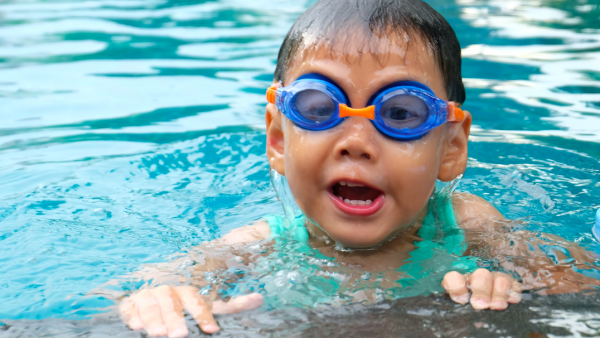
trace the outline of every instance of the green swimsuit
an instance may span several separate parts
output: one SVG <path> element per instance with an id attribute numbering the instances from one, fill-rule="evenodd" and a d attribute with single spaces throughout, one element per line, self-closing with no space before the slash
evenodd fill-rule
<path id="1" fill-rule="evenodd" d="M 430 201 L 427 214 L 418 233 L 422 240 L 414 243 L 417 248 L 410 253 L 410 257 L 399 270 L 403 271 L 407 278 L 399 281 L 403 286 L 413 285 L 420 279 L 427 276 L 440 274 L 442 278 L 445 272 L 456 271 L 463 273 L 470 273 L 478 268 L 476 257 L 462 257 L 467 247 L 464 232 L 458 225 L 450 197 L 445 197 L 441 195 L 435 195 Z M 302 251 L 315 251 L 308 246 L 309 235 L 305 225 L 306 219 L 303 215 L 290 222 L 285 222 L 285 218 L 281 216 L 271 216 L 266 218 L 271 230 L 271 238 L 277 238 L 285 235 L 300 243 L 304 243 Z"/>

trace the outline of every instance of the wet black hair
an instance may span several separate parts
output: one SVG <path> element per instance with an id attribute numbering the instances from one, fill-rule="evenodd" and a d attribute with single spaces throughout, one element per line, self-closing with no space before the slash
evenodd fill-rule
<path id="1" fill-rule="evenodd" d="M 376 40 L 378 45 L 380 40 L 375 38 L 401 39 L 410 44 L 410 37 L 417 37 L 428 43 L 442 74 L 449 100 L 462 104 L 467 99 L 461 73 L 461 47 L 454 31 L 445 18 L 426 3 L 420 0 L 320 0 L 298 18 L 287 35 L 281 47 L 274 76 L 276 82 L 284 82 L 287 69 L 293 59 L 305 48 L 315 47 L 322 41 L 347 47 L 351 39 L 354 43 L 352 48 L 364 48 L 359 53 L 369 52 L 376 57 L 381 53 L 381 46 L 373 46 L 372 40 Z"/>

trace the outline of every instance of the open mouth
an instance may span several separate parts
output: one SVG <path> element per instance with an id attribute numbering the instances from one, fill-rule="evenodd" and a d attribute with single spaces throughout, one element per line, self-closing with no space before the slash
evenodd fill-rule
<path id="1" fill-rule="evenodd" d="M 384 194 L 379 190 L 362 184 L 344 181 L 340 181 L 332 186 L 330 193 L 335 205 L 341 210 L 346 213 L 354 215 L 366 216 L 375 213 L 382 207 Z"/>
<path id="2" fill-rule="evenodd" d="M 344 181 L 340 181 L 340 182 L 334 185 L 332 189 L 334 196 L 338 198 L 347 204 L 356 206 L 358 205 L 363 206 L 367 205 L 368 206 L 372 204 L 382 193 L 382 192 L 376 189 L 363 185 Z"/>

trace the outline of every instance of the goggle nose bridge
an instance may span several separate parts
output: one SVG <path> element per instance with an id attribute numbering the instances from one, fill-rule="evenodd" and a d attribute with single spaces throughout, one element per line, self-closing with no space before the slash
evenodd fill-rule
<path id="1" fill-rule="evenodd" d="M 340 104 L 339 107 L 339 114 L 340 118 L 343 118 L 351 116 L 358 116 L 367 118 L 371 120 L 375 120 L 375 107 L 374 105 L 364 108 L 356 109 L 348 107 L 346 104 Z"/>

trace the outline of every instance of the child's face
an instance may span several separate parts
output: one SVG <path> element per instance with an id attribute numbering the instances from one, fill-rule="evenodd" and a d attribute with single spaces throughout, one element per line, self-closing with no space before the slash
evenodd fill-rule
<path id="1" fill-rule="evenodd" d="M 464 122 L 443 125 L 432 130 L 423 138 L 413 141 L 398 141 L 383 136 L 367 118 L 352 116 L 336 127 L 325 131 L 309 131 L 297 127 L 271 104 L 267 109 L 268 158 L 273 169 L 286 176 L 295 200 L 308 217 L 312 220 L 336 242 L 348 247 L 368 247 L 376 245 L 419 222 L 426 213 L 428 200 L 434 189 L 436 179 L 450 181 L 465 171 L 467 157 L 467 141 L 471 118 L 468 113 Z M 409 47 L 393 46 L 388 54 L 380 54 L 377 59 L 368 54 L 333 57 L 325 47 L 307 53 L 302 61 L 293 63 L 286 74 L 285 87 L 304 74 L 317 73 L 330 78 L 347 93 L 353 108 L 364 108 L 373 94 L 387 85 L 404 80 L 416 81 L 426 85 L 441 99 L 447 100 L 443 79 L 434 57 L 423 42 L 413 38 Z M 340 195 L 356 200 L 378 200 L 374 208 L 366 209 L 339 200 Z M 350 187 L 347 183 L 362 185 L 368 188 Z"/>

